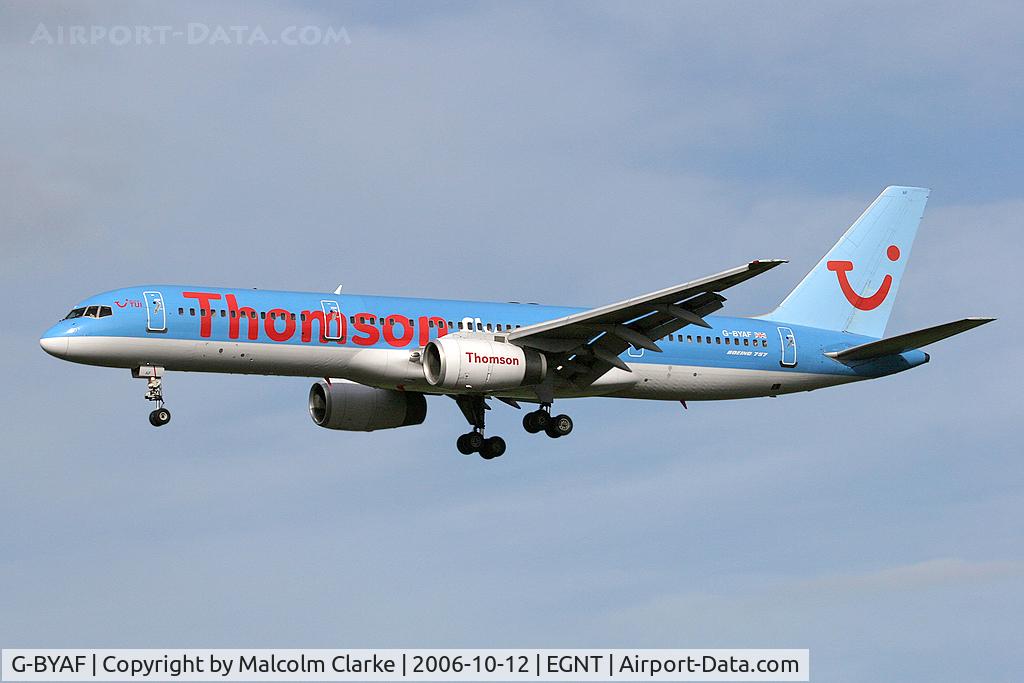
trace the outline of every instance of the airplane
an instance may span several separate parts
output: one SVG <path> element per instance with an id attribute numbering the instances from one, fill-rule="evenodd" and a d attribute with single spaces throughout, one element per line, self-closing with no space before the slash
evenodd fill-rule
<path id="1" fill-rule="evenodd" d="M 341 294 L 341 286 L 332 293 L 275 291 L 171 285 L 142 285 L 100 293 L 76 304 L 67 316 L 44 333 L 39 344 L 50 355 L 76 363 L 130 369 L 133 377 L 147 380 L 146 399 L 156 404 L 149 421 L 156 427 L 170 422 L 161 384 L 165 372 L 180 371 L 319 377 L 309 390 L 308 410 L 315 425 L 335 430 L 370 431 L 422 424 L 427 414 L 426 394 L 453 397 L 472 429 L 457 438 L 457 451 L 489 460 L 503 455 L 507 446 L 500 436 L 485 436 L 485 413 L 492 398 L 521 409 L 520 402 L 538 405 L 522 417 L 526 432 L 560 438 L 573 432 L 572 418 L 551 412 L 554 400 L 594 396 L 687 402 L 779 396 L 886 376 L 928 363 L 930 357 L 921 347 L 995 320 L 975 316 L 887 338 L 884 333 L 930 190 L 892 185 L 885 189 L 773 312 L 752 317 L 711 316 L 727 301 L 721 292 L 781 265 L 783 260 L 757 260 L 702 278 L 592 309 L 542 305 Z"/>

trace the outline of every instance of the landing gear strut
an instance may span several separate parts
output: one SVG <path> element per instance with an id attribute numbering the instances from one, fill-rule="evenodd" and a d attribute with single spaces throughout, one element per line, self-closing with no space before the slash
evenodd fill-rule
<path id="1" fill-rule="evenodd" d="M 523 428 L 530 433 L 538 433 L 542 431 L 552 438 L 557 438 L 568 435 L 573 430 L 573 422 L 568 415 L 563 414 L 551 416 L 551 403 L 543 403 L 540 408 L 523 416 Z"/>
<path id="2" fill-rule="evenodd" d="M 164 405 L 162 390 L 162 368 L 154 367 L 143 367 L 132 370 L 134 377 L 147 379 L 147 390 L 145 396 L 146 400 L 156 403 L 156 409 L 149 414 L 150 424 L 156 427 L 166 425 L 171 420 L 171 413 Z"/>
<path id="3" fill-rule="evenodd" d="M 482 396 L 458 396 L 454 398 L 473 430 L 460 436 L 457 441 L 457 448 L 463 455 L 469 455 L 475 452 L 488 461 L 503 455 L 506 449 L 506 443 L 501 437 L 495 436 L 488 438 L 484 436 L 485 421 L 484 414 L 488 408 Z"/>

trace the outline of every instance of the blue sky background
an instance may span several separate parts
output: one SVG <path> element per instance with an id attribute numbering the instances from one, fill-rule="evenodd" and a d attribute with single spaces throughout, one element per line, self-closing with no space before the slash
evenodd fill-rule
<path id="1" fill-rule="evenodd" d="M 1024 13 L 1015 3 L 401 4 L 24 4 L 0 4 L 0 259 L 8 312 L 0 332 L 2 438 L 0 450 L 0 646 L 250 647 L 463 646 L 810 647 L 815 681 L 1019 681 L 1024 620 L 1024 469 L 1019 442 L 1023 191 Z M 523 433 L 517 412 L 498 404 L 488 417 L 510 452 L 494 463 L 457 455 L 453 441 L 465 426 L 452 401 L 432 398 L 425 426 L 367 435 L 318 430 L 305 413 L 308 380 L 181 374 L 164 383 L 175 421 L 160 431 L 148 426 L 142 384 L 123 372 L 60 363 L 38 349 L 38 334 L 88 293 L 151 281 L 356 292 L 596 305 L 708 274 L 753 258 L 789 258 L 791 263 L 731 292 L 727 312 L 753 315 L 773 307 L 887 184 L 926 185 L 934 190 L 889 328 L 894 333 L 970 315 L 999 315 L 999 322 L 933 347 L 931 364 L 897 377 L 798 396 L 690 406 L 591 399 L 561 405 L 577 422 L 573 436 L 557 443 Z M 28 43 L 39 24 L 259 25 L 271 35 L 290 25 L 345 26 L 352 43 L 327 46 L 52 46 Z"/>

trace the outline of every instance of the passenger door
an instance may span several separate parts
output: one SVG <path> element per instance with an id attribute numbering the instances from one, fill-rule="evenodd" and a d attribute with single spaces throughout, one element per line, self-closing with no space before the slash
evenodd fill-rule
<path id="1" fill-rule="evenodd" d="M 795 367 L 797 364 L 797 346 L 795 336 L 791 328 L 785 327 L 778 327 L 781 345 L 781 354 L 780 365 L 783 367 Z"/>
<path id="2" fill-rule="evenodd" d="M 166 312 L 163 298 L 161 293 L 157 291 L 145 291 L 143 295 L 145 299 L 147 315 L 147 332 L 154 333 L 164 333 L 167 331 L 166 322 Z"/>
<path id="3" fill-rule="evenodd" d="M 331 300 L 322 300 L 321 303 L 324 314 L 324 337 L 329 340 L 338 340 L 342 337 L 343 323 L 341 318 L 342 314 L 338 302 Z M 332 321 L 335 323 L 332 327 Z"/>

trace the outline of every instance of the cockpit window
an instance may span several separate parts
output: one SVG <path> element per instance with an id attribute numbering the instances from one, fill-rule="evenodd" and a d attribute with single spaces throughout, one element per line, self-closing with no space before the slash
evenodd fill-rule
<path id="1" fill-rule="evenodd" d="M 100 318 L 113 315 L 111 306 L 90 306 L 88 307 L 82 307 L 73 309 L 64 319 L 65 320 L 83 317 Z"/>

